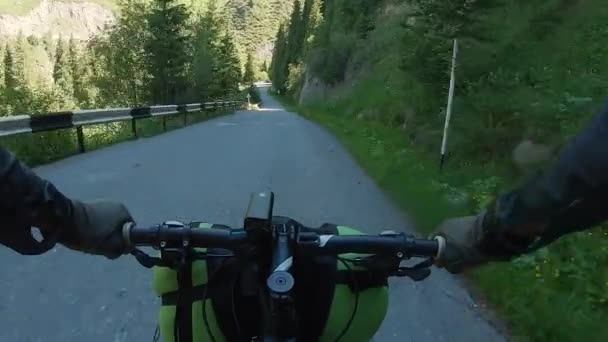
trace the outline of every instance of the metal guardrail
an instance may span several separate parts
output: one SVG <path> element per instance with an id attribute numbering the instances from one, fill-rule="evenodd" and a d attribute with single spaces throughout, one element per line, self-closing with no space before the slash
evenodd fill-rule
<path id="1" fill-rule="evenodd" d="M 76 127 L 79 149 L 81 153 L 85 152 L 84 134 L 82 128 L 83 126 L 121 121 L 131 120 L 133 137 L 137 138 L 137 127 L 136 120 L 153 117 L 163 117 L 163 130 L 166 131 L 166 116 L 183 115 L 184 119 L 184 127 L 187 123 L 187 113 L 209 110 L 237 109 L 243 106 L 243 102 L 237 101 L 216 101 L 211 102 L 176 105 L 167 105 L 127 108 L 94 109 L 47 113 L 43 114 L 20 115 L 0 117 L 0 137 L 26 133 L 35 133 Z"/>

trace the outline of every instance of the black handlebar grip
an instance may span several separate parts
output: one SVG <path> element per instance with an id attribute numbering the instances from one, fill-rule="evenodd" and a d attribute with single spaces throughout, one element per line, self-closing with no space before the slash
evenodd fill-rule
<path id="1" fill-rule="evenodd" d="M 135 227 L 132 225 L 128 226 L 126 224 L 123 228 L 123 238 L 128 246 L 134 247 L 139 245 L 150 246 L 154 246 L 158 244 L 158 235 L 159 227 L 141 228 Z"/>
<path id="2" fill-rule="evenodd" d="M 148 246 L 168 248 L 195 247 L 202 247 L 229 248 L 239 244 L 247 240 L 247 236 L 244 230 L 240 229 L 232 229 L 234 230 L 212 228 L 204 229 L 191 229 L 188 227 L 169 227 L 165 225 L 158 225 L 160 226 L 146 228 L 128 227 L 123 228 L 123 237 L 126 243 L 131 247 L 138 246 Z"/>
<path id="3" fill-rule="evenodd" d="M 434 257 L 438 254 L 439 248 L 439 242 L 434 239 L 430 240 L 426 239 L 412 239 L 411 244 L 408 248 L 409 255 L 417 257 Z"/>
<path id="4" fill-rule="evenodd" d="M 387 253 L 401 253 L 405 256 L 410 257 L 436 257 L 440 243 L 436 240 L 417 239 L 403 234 L 369 235 L 353 235 L 347 236 L 307 234 L 300 234 L 300 239 L 298 246 L 302 248 L 310 248 L 337 254 L 346 253 L 360 253 L 364 254 Z"/>

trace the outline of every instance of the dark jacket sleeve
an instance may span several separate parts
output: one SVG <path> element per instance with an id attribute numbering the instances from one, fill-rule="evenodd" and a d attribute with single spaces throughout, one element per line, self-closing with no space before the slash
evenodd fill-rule
<path id="1" fill-rule="evenodd" d="M 42 254 L 54 246 L 62 229 L 71 223 L 72 204 L 70 200 L 56 189 L 50 182 L 42 179 L 35 174 L 26 166 L 17 160 L 14 155 L 4 148 L 0 148 L 0 216 L 3 222 L 0 226 L 0 243 L 5 245 L 22 254 Z M 32 237 L 31 227 L 39 227 L 44 238 L 41 242 Z"/>
<path id="2" fill-rule="evenodd" d="M 540 235 L 542 242 L 538 247 L 556 239 L 564 234 L 589 228 L 608 218 L 608 148 L 608 101 L 605 106 L 563 149 L 554 165 L 531 178 L 520 187 L 500 197 L 497 201 L 497 216 L 504 227 L 516 227 L 540 225 L 545 227 Z"/>

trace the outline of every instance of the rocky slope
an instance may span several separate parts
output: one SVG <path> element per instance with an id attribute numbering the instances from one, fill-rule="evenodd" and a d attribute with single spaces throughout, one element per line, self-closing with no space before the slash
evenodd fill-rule
<path id="1" fill-rule="evenodd" d="M 115 17 L 112 11 L 108 8 L 92 2 L 77 2 L 49 0 L 42 0 L 35 8 L 26 15 L 22 16 L 7 14 L 0 14 L 0 36 L 11 37 L 17 36 L 21 31 L 26 37 L 31 35 L 41 37 L 48 34 L 55 37 L 63 36 L 66 37 L 73 36 L 78 39 L 86 39 L 100 32 L 106 24 L 112 23 Z"/>

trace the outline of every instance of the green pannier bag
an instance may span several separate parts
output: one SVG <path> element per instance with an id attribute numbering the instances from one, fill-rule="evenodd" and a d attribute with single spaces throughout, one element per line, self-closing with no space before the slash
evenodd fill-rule
<path id="1" fill-rule="evenodd" d="M 158 319 L 161 342 L 248 341 L 258 333 L 260 323 L 258 319 L 261 315 L 258 305 L 257 293 L 249 293 L 244 285 L 254 280 L 242 279 L 242 263 L 227 250 L 197 248 L 196 252 L 207 252 L 207 259 L 189 262 L 183 270 L 178 271 L 165 267 L 153 267 L 153 288 L 162 301 Z M 362 342 L 370 340 L 379 328 L 386 314 L 388 303 L 388 286 L 386 277 L 374 274 L 345 260 L 363 255 L 357 254 L 343 254 L 339 256 L 300 256 L 296 254 L 293 260 L 292 272 L 296 281 L 294 288 L 295 305 L 299 316 L 298 341 L 335 341 Z M 317 229 L 303 228 L 325 234 L 362 235 L 357 229 L 326 224 Z M 225 226 L 194 222 L 189 225 L 194 229 L 219 228 L 230 229 Z"/>

